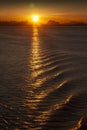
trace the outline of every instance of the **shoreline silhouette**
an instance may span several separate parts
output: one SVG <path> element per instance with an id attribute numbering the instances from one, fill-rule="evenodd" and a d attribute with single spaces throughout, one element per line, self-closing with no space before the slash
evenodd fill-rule
<path id="1" fill-rule="evenodd" d="M 73 21 L 66 23 L 60 23 L 56 21 L 52 20 L 49 20 L 46 24 L 40 23 L 40 25 L 45 26 L 87 26 L 87 23 L 85 22 Z M 32 26 L 32 23 L 25 21 L 0 21 L 0 26 L 24 26 L 22 25 L 27 26 Z"/>

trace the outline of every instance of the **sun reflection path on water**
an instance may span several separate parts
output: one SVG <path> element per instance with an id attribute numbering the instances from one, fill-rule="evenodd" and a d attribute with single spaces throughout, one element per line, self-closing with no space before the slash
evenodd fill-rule
<path id="1" fill-rule="evenodd" d="M 39 47 L 40 45 L 39 44 L 40 40 L 39 42 L 39 37 L 38 28 L 34 27 L 33 30 L 32 44 L 32 69 L 34 70 L 38 68 L 39 67 L 38 63 L 40 59 L 39 53 L 40 49 Z"/>
<path id="2" fill-rule="evenodd" d="M 32 74 L 32 78 L 37 77 L 37 75 L 41 73 L 42 72 L 38 71 L 36 70 L 41 67 L 41 54 L 40 56 L 41 51 L 40 47 L 41 45 L 40 44 L 40 40 L 39 31 L 38 27 L 33 27 L 33 31 L 32 42 L 32 50 L 31 54 L 32 52 L 31 60 L 31 64 Z"/>
<path id="3" fill-rule="evenodd" d="M 41 62 L 42 64 L 41 59 L 41 53 L 42 53 L 41 49 L 41 45 L 39 33 L 39 28 L 35 26 L 36 27 L 33 27 L 32 39 L 31 54 L 30 62 L 29 62 L 31 70 L 31 73 L 29 78 L 31 79 L 30 84 L 31 85 L 30 96 L 31 97 L 30 100 L 27 100 L 27 104 L 25 104 L 29 106 L 28 107 L 32 110 L 38 109 L 35 107 L 37 106 L 37 102 L 38 102 L 35 96 L 38 90 L 37 91 L 39 84 L 41 84 L 43 82 L 42 79 L 36 78 L 40 73 L 42 73 L 43 70 L 39 70 L 39 69 L 42 65 Z"/>
<path id="4" fill-rule="evenodd" d="M 27 78 L 27 79 L 30 78 L 28 95 L 27 95 L 25 103 L 28 108 L 29 111 L 30 109 L 30 116 L 29 114 L 30 122 L 30 130 L 37 130 L 41 129 L 42 130 L 44 125 L 46 125 L 47 121 L 49 122 L 51 117 L 55 112 L 57 110 L 61 109 L 72 99 L 72 95 L 65 96 L 63 100 L 54 103 L 49 106 L 48 105 L 47 103 L 51 102 L 48 100 L 46 104 L 45 100 L 47 96 L 48 98 L 50 94 L 54 92 L 60 88 L 61 88 L 69 81 L 65 80 L 64 83 L 62 80 L 62 83 L 58 82 L 58 85 L 54 86 L 55 85 L 49 85 L 49 79 L 52 79 L 53 77 L 57 77 L 63 73 L 65 71 L 58 71 L 55 75 L 55 73 L 51 75 L 45 76 L 43 79 L 42 76 L 37 77 L 40 73 L 44 73 L 46 71 L 43 68 L 43 61 L 42 61 L 44 52 L 41 45 L 41 38 L 39 34 L 39 29 L 37 27 L 33 27 L 32 41 L 31 52 L 29 61 L 29 66 L 31 70 L 30 74 Z M 47 90 L 45 86 L 48 84 L 46 84 L 45 83 L 46 79 L 48 82 L 49 86 Z M 48 73 L 50 69 L 51 70 L 52 70 L 56 67 L 54 66 L 50 68 L 48 68 Z M 51 99 L 54 100 L 55 98 Z M 42 66 L 42 69 L 39 68 L 41 68 Z"/>

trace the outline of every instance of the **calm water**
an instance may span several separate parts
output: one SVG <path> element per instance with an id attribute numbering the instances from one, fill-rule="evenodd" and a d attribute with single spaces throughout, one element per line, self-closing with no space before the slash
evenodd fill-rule
<path id="1" fill-rule="evenodd" d="M 0 27 L 0 130 L 87 130 L 87 27 L 35 27 L 31 28 L 27 27 Z"/>

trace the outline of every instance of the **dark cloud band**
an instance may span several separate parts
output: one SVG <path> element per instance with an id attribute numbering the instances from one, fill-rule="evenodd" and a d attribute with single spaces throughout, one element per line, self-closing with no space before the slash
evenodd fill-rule
<path id="1" fill-rule="evenodd" d="M 87 0 L 0 0 L 0 4 L 23 4 L 32 3 L 41 4 L 45 4 L 58 3 L 66 3 L 64 4 L 69 3 L 82 3 L 87 2 Z"/>

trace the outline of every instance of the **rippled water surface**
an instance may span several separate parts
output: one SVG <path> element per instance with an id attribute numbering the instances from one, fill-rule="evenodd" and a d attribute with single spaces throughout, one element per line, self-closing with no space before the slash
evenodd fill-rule
<path id="1" fill-rule="evenodd" d="M 27 27 L 0 27 L 0 130 L 87 130 L 87 27 L 31 27 L 33 28 Z"/>

